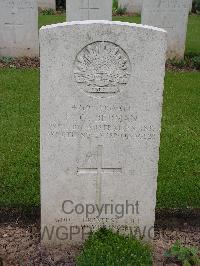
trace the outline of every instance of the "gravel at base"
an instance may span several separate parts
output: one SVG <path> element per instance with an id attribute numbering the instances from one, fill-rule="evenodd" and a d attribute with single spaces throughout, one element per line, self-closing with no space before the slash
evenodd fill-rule
<path id="1" fill-rule="evenodd" d="M 62 246 L 55 248 L 46 248 L 40 245 L 40 229 L 37 224 L 25 225 L 20 225 L 16 223 L 7 224 L 5 223 L 0 225 L 0 266 L 2 266 L 1 259 L 3 262 L 3 266 L 26 266 L 30 265 L 39 266 L 52 266 L 56 265 L 63 266 L 70 266 L 75 265 L 74 258 L 79 254 L 81 250 L 81 246 Z M 166 264 L 164 261 L 164 257 L 163 255 L 166 249 L 168 249 L 172 243 L 179 239 L 184 245 L 199 246 L 200 236 L 200 227 L 191 227 L 186 224 L 181 228 L 176 228 L 164 230 L 162 229 L 156 231 L 155 240 L 153 241 L 154 255 L 154 266 L 169 265 L 177 265 L 175 264 Z"/>
<path id="2" fill-rule="evenodd" d="M 38 57 L 32 58 L 26 57 L 16 58 L 4 57 L 0 57 L 0 69 L 4 68 L 23 69 L 38 69 L 40 66 L 40 60 Z M 197 72 L 200 71 L 194 68 L 195 67 L 187 66 L 176 66 L 167 61 L 166 64 L 166 69 L 167 71 L 182 72 Z"/>
<path id="3" fill-rule="evenodd" d="M 59 265 L 59 266 L 63 265 L 70 266 L 75 265 L 74 261 L 74 257 L 80 252 L 80 246 L 62 246 L 55 248 L 46 248 L 40 245 L 40 228 L 36 224 L 20 226 L 16 224 L 0 224 L 0 256 L 3 261 L 3 266 L 15 266 L 42 265 Z M 1 261 L 0 265 L 1 266 Z"/>

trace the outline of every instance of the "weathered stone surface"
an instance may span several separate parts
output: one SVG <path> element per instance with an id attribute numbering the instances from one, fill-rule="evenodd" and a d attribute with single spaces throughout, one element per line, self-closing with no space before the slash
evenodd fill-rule
<path id="1" fill-rule="evenodd" d="M 104 225 L 128 234 L 144 234 L 147 239 L 153 232 L 155 203 L 156 205 L 157 167 L 159 151 L 163 85 L 165 69 L 166 32 L 160 29 L 129 23 L 101 21 L 85 21 L 65 23 L 44 27 L 40 31 L 41 59 L 41 181 L 42 239 L 44 243 L 57 244 L 64 242 L 81 242 L 90 229 L 95 229 Z M 47 234 L 47 230 L 52 233 L 50 241 Z M 138 225 L 141 232 L 134 230 Z"/>
<path id="2" fill-rule="evenodd" d="M 42 9 L 54 9 L 55 11 L 56 7 L 56 0 L 38 0 L 38 7 Z"/>
<path id="3" fill-rule="evenodd" d="M 66 0 L 67 21 L 74 21 L 93 20 L 112 20 L 112 0 L 80 0 Z"/>
<path id="4" fill-rule="evenodd" d="M 142 10 L 143 0 L 119 0 L 119 6 L 124 7 L 126 8 L 127 12 L 136 13 L 140 14 Z"/>
<path id="5" fill-rule="evenodd" d="M 1 0 L 0 3 L 0 56 L 10 56 L 14 57 L 27 56 L 38 56 L 39 52 L 38 31 L 38 11 L 37 2 L 34 0 Z"/>
<path id="6" fill-rule="evenodd" d="M 190 0 L 190 4 L 189 9 L 190 13 L 192 10 L 193 0 Z"/>
<path id="7" fill-rule="evenodd" d="M 183 58 L 184 56 L 186 36 L 188 19 L 189 9 L 191 4 L 191 0 L 144 0 L 143 4 L 142 17 L 142 24 L 147 25 L 151 25 L 156 27 L 163 28 L 168 32 L 168 44 L 167 57 L 173 59 L 174 57 L 179 58 Z"/>

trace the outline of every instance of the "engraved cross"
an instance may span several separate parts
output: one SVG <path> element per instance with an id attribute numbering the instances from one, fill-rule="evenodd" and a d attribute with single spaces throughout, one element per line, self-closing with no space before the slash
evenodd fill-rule
<path id="1" fill-rule="evenodd" d="M 96 174 L 96 200 L 98 205 L 100 206 L 101 204 L 101 190 L 102 176 L 105 174 L 116 174 L 122 173 L 122 168 L 104 168 L 102 164 L 102 160 L 103 146 L 99 145 L 97 147 L 97 167 L 93 168 L 78 168 L 77 170 L 77 174 Z"/>
<path id="2" fill-rule="evenodd" d="M 79 9 L 83 10 L 87 10 L 88 12 L 88 19 L 90 19 L 90 11 L 93 10 L 99 10 L 99 8 L 91 7 L 90 6 L 90 0 L 87 0 L 87 7 L 83 7 Z"/>

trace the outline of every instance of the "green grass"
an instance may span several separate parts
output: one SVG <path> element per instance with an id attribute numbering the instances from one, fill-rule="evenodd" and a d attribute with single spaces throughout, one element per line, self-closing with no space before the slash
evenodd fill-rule
<path id="1" fill-rule="evenodd" d="M 17 206 L 21 205 L 30 206 L 39 204 L 39 86 L 38 71 L 32 70 L 14 70 L 8 69 L 4 70 L 0 69 L 0 102 L 1 118 L 0 123 L 1 133 L 0 144 L 1 150 L 0 171 L 0 206 Z"/>
<path id="2" fill-rule="evenodd" d="M 0 145 L 3 156 L 1 161 L 0 188 L 0 206 L 34 206 L 40 204 L 39 199 L 39 71 L 35 70 L 0 69 L 0 79 L 1 119 L 0 123 L 1 133 Z M 199 103 L 200 95 L 200 74 L 196 72 L 190 73 L 167 73 L 165 83 L 164 105 L 163 114 L 159 169 L 157 200 L 157 207 L 162 208 L 175 208 L 200 207 L 200 199 L 199 195 L 200 187 L 200 154 L 199 150 L 200 140 L 199 132 L 200 118 L 200 107 Z"/>
<path id="3" fill-rule="evenodd" d="M 139 266 L 152 266 L 152 258 L 151 251 L 149 246 L 143 244 L 134 238 L 121 236 L 118 234 L 105 229 L 102 229 L 91 235 L 85 243 L 84 248 L 80 255 L 77 259 L 77 266 L 103 266 L 101 265 L 110 266 L 116 266 L 114 265 L 122 266 L 126 265 Z"/>
<path id="4" fill-rule="evenodd" d="M 200 142 L 200 92 L 200 73 L 169 73 L 166 75 L 165 86 L 164 102 L 161 141 L 160 156 L 157 200 L 157 207 L 162 208 L 175 208 L 200 207 L 200 199 L 199 195 L 200 191 L 200 154 L 199 150 Z"/>
<path id="5" fill-rule="evenodd" d="M 190 15 L 189 18 L 187 35 L 186 46 L 186 54 L 196 54 L 200 55 L 200 16 L 198 16 Z M 39 28 L 43 25 L 53 24 L 63 22 L 66 20 L 65 15 L 40 15 L 39 18 Z M 120 21 L 133 23 L 140 23 L 141 19 L 140 16 L 134 16 L 130 17 L 122 16 L 114 16 L 113 19 L 115 21 Z"/>
<path id="6" fill-rule="evenodd" d="M 186 54 L 195 54 L 200 55 L 200 15 L 196 16 L 192 15 L 194 16 L 189 16 L 188 27 L 187 33 L 186 46 Z"/>
<path id="7" fill-rule="evenodd" d="M 39 72 L 36 70 L 29 70 L 1 69 L 0 74 L 1 120 L 0 124 L 1 128 L 1 137 L 0 142 L 2 157 L 1 163 L 0 206 L 35 206 L 39 205 Z M 159 169 L 157 200 L 157 207 L 162 208 L 173 208 L 200 207 L 200 199 L 199 195 L 200 187 L 200 171 L 199 167 L 200 161 L 199 144 L 199 128 L 200 120 L 199 115 L 200 111 L 199 107 L 200 91 L 200 73 L 168 73 L 166 77 L 165 84 L 164 110 L 163 114 Z M 200 16 L 190 16 L 189 19 L 186 49 L 186 53 L 191 53 L 200 54 Z M 39 26 L 66 21 L 64 15 L 40 15 L 39 20 Z M 140 23 L 140 16 L 132 17 L 113 17 L 113 20 L 119 20 Z"/>
<path id="8" fill-rule="evenodd" d="M 66 20 L 66 19 L 65 15 L 39 15 L 39 29 L 42 26 L 53 24 L 65 22 Z"/>
<path id="9" fill-rule="evenodd" d="M 120 21 L 125 22 L 136 23 L 140 23 L 141 21 L 141 17 L 138 15 L 136 15 L 134 16 L 129 17 L 125 16 L 115 16 L 113 17 L 113 21 Z"/>
<path id="10" fill-rule="evenodd" d="M 61 23 L 66 21 L 66 19 L 65 15 L 41 15 L 40 13 L 39 18 L 39 29 L 42 26 L 52 24 Z M 125 16 L 114 16 L 113 19 L 113 21 L 120 21 L 134 23 L 140 23 L 140 16 L 127 17 Z"/>

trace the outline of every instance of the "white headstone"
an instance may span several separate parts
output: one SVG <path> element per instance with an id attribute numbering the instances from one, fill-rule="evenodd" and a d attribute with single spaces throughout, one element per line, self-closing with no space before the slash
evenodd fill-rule
<path id="1" fill-rule="evenodd" d="M 189 9 L 190 13 L 192 11 L 193 1 L 194 0 L 190 0 L 190 4 Z"/>
<path id="2" fill-rule="evenodd" d="M 128 234 L 138 226 L 147 239 L 153 233 L 156 199 L 157 175 L 160 137 L 163 83 L 165 69 L 166 31 L 159 29 L 130 23 L 101 21 L 85 21 L 65 23 L 44 27 L 40 30 L 41 58 L 41 211 L 42 239 L 44 243 L 58 244 L 63 242 L 81 242 L 90 229 L 96 229 L 101 226 L 111 227 L 121 232 L 127 225 Z"/>
<path id="3" fill-rule="evenodd" d="M 66 0 L 66 11 L 67 21 L 74 21 L 93 20 L 112 20 L 112 0 Z"/>
<path id="4" fill-rule="evenodd" d="M 186 36 L 188 19 L 189 9 L 192 0 L 144 0 L 143 4 L 142 17 L 142 24 L 147 25 L 151 25 L 156 27 L 163 28 L 168 32 L 168 44 L 167 57 L 172 59 L 176 57 L 177 58 L 183 58 L 184 56 Z"/>
<path id="5" fill-rule="evenodd" d="M 1 0 L 0 3 L 0 56 L 9 56 L 13 57 L 28 56 L 38 56 L 39 52 L 38 29 L 38 11 L 37 2 L 34 0 Z"/>
<path id="6" fill-rule="evenodd" d="M 56 8 L 56 0 L 38 0 L 38 7 L 42 9 L 51 9 L 55 10 Z"/>
<path id="7" fill-rule="evenodd" d="M 119 0 L 118 3 L 119 6 L 124 7 L 126 8 L 127 12 L 133 13 L 137 13 L 140 14 L 142 10 L 143 0 Z"/>

